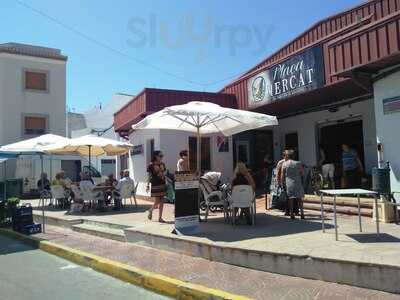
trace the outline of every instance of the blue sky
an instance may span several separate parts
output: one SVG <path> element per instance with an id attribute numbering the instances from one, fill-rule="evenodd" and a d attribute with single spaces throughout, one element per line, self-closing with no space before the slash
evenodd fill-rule
<path id="1" fill-rule="evenodd" d="M 247 70 L 321 19 L 361 3 L 363 0 L 288 0 L 284 1 L 266 0 L 243 1 L 213 0 L 194 1 L 190 0 L 149 0 L 143 1 L 121 0 L 110 1 L 80 0 L 61 1 L 41 0 L 3 0 L 0 12 L 1 42 L 18 42 L 60 48 L 69 58 L 67 68 L 67 105 L 79 112 L 89 109 L 100 102 L 107 102 L 115 92 L 136 94 L 145 87 L 150 87 L 207 91 L 217 91 L 232 80 L 235 76 Z"/>

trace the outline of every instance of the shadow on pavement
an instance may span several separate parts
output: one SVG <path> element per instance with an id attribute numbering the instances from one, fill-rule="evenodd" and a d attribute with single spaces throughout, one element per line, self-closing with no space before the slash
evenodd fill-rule
<path id="1" fill-rule="evenodd" d="M 208 222 L 204 223 L 200 223 L 200 233 L 194 234 L 192 236 L 208 238 L 213 241 L 226 242 L 234 242 L 257 238 L 280 236 L 317 231 L 322 231 L 322 226 L 319 218 L 314 215 L 311 216 L 307 215 L 305 220 L 301 220 L 297 217 L 294 221 L 290 218 L 259 213 L 256 217 L 256 223 L 254 226 L 244 225 L 236 225 L 234 226 L 229 223 L 225 223 L 223 218 L 214 217 L 208 219 Z M 325 223 L 325 229 L 333 228 L 333 226 Z"/>
<path id="2" fill-rule="evenodd" d="M 4 255 L 21 252 L 30 251 L 34 250 L 36 249 L 32 247 L 17 240 L 4 236 L 0 234 L 0 255 Z"/>
<path id="3" fill-rule="evenodd" d="M 45 212 L 64 212 L 64 215 L 79 216 L 100 216 L 115 215 L 131 213 L 142 213 L 148 210 L 151 206 L 151 204 L 147 205 L 139 204 L 137 206 L 129 204 L 130 205 L 124 205 L 124 207 L 120 210 L 113 210 L 113 206 L 108 206 L 105 210 L 101 210 L 93 209 L 83 212 L 72 213 L 65 209 L 55 208 L 57 207 L 46 206 L 44 209 Z M 35 211 L 42 211 L 42 207 L 33 207 L 34 212 Z"/>
<path id="4" fill-rule="evenodd" d="M 400 239 L 396 237 L 386 233 L 381 233 L 378 239 L 376 234 L 375 233 L 371 233 L 365 234 L 359 233 L 361 234 L 347 234 L 348 237 L 360 243 L 399 243 Z"/>

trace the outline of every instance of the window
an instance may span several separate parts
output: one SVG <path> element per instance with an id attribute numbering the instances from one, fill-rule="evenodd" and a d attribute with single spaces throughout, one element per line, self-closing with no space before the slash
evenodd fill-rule
<path id="1" fill-rule="evenodd" d="M 25 116 L 24 119 L 24 134 L 27 135 L 41 135 L 46 133 L 47 131 L 47 117 L 43 116 Z"/>
<path id="2" fill-rule="evenodd" d="M 46 91 L 48 90 L 48 84 L 47 80 L 48 80 L 47 75 L 49 75 L 45 72 L 27 71 L 25 71 L 25 89 L 31 90 Z"/>
<path id="3" fill-rule="evenodd" d="M 201 171 L 206 171 L 211 170 L 211 157 L 210 142 L 210 138 L 208 137 L 204 137 L 202 138 L 201 139 Z M 194 171 L 197 170 L 197 138 L 195 137 L 189 137 L 189 161 L 190 169 Z"/>

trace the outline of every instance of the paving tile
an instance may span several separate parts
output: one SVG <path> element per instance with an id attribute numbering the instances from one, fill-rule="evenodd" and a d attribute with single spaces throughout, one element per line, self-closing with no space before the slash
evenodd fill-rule
<path id="1" fill-rule="evenodd" d="M 61 244 L 128 264 L 153 272 L 159 273 L 185 281 L 248 296 L 255 299 L 374 299 L 391 300 L 400 299 L 400 296 L 382 292 L 314 280 L 310 280 L 265 272 L 215 262 L 196 257 L 192 257 L 171 252 L 153 249 L 135 244 L 119 242 L 72 231 L 58 227 L 48 226 L 47 234 L 39 234 L 42 237 Z"/>

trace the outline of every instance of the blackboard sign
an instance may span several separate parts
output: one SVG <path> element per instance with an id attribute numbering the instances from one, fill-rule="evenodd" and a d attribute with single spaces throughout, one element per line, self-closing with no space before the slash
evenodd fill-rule
<path id="1" fill-rule="evenodd" d="M 191 174 L 181 174 L 177 173 L 175 177 L 175 231 L 179 233 L 193 233 L 197 231 L 199 223 L 199 208 L 198 201 L 199 183 L 198 178 Z"/>
<path id="2" fill-rule="evenodd" d="M 300 53 L 256 75 L 248 80 L 248 95 L 249 107 L 255 107 L 263 105 L 298 94 L 313 90 L 324 86 L 324 67 L 322 46 L 315 46 Z"/>

